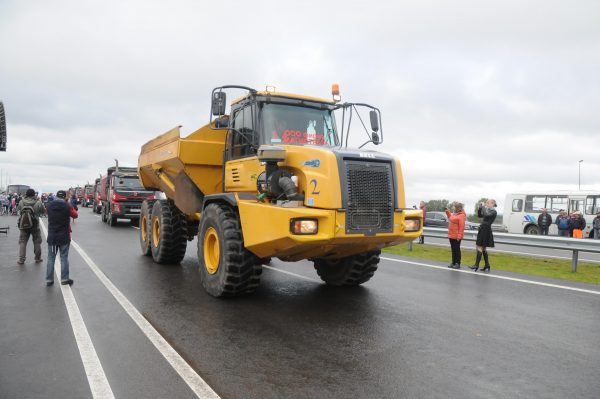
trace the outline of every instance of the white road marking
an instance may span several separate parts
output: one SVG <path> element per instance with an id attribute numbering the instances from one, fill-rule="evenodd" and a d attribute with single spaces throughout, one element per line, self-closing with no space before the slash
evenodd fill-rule
<path id="1" fill-rule="evenodd" d="M 135 226 L 131 225 L 131 227 L 137 230 L 141 229 L 137 226 Z"/>
<path id="2" fill-rule="evenodd" d="M 212 389 L 193 369 L 168 343 L 137 309 L 106 276 L 81 247 L 72 240 L 71 244 L 125 311 L 138 326 L 144 334 L 191 389 L 195 393 L 197 397 L 202 399 L 209 398 L 219 399 L 219 397 Z"/>
<path id="3" fill-rule="evenodd" d="M 264 268 L 285 274 L 291 275 L 305 280 L 313 282 L 322 283 L 322 282 L 323 281 L 312 278 L 304 276 L 298 274 L 283 270 L 275 268 L 271 266 L 263 265 Z"/>
<path id="4" fill-rule="evenodd" d="M 572 260 L 572 257 L 560 256 L 552 255 L 540 254 L 525 252 L 511 251 L 505 250 L 501 250 L 494 248 L 488 248 L 488 252 L 494 252 L 511 254 L 522 255 L 537 257 L 541 257 L 555 259 L 568 260 Z M 600 263 L 600 261 L 591 259 L 585 259 L 580 257 L 578 262 Z M 439 243 L 427 243 L 427 245 L 439 246 L 449 248 L 450 245 Z M 467 250 L 475 251 L 475 248 L 464 248 Z"/>
<path id="5" fill-rule="evenodd" d="M 381 257 L 381 259 L 387 260 L 395 262 L 411 264 L 453 272 L 460 272 L 483 277 L 493 278 L 518 282 L 529 284 L 574 291 L 592 294 L 600 295 L 600 291 L 590 290 L 579 288 L 535 281 L 491 274 L 487 273 L 476 273 L 470 270 L 456 269 L 451 269 L 447 267 L 418 262 L 401 260 L 399 259 L 385 257 Z"/>
<path id="6" fill-rule="evenodd" d="M 86 374 L 91 391 L 94 399 L 114 399 L 114 395 L 107 379 L 84 321 L 70 286 L 60 284 L 60 271 L 62 267 L 59 256 L 57 253 L 58 265 L 55 265 L 56 283 L 60 286 L 70 321 Z M 43 221 L 40 225 L 45 236 L 47 236 L 47 231 Z"/>

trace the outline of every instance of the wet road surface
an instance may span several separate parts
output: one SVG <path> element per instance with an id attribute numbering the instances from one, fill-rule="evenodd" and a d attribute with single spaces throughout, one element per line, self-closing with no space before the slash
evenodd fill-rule
<path id="1" fill-rule="evenodd" d="M 197 269 L 195 241 L 188 244 L 187 255 L 181 265 L 158 265 L 139 254 L 138 232 L 124 220 L 112 229 L 83 207 L 74 226 L 73 238 L 83 253 L 71 248 L 71 276 L 75 281 L 72 290 L 114 398 L 155 397 L 190 398 L 198 396 L 126 312 L 82 256 L 87 256 L 193 370 L 222 398 L 532 398 L 600 398 L 600 287 L 496 272 L 492 274 L 558 285 L 539 285 L 428 266 L 445 266 L 440 263 L 384 255 L 375 277 L 361 288 L 331 288 L 321 283 L 310 262 L 285 263 L 275 260 L 263 272 L 260 289 L 249 297 L 222 300 L 210 297 L 202 290 Z M 45 263 L 36 266 L 29 258 L 24 266 L 16 266 L 16 228 L 0 241 L 0 398 L 93 397 L 59 286 L 44 287 Z"/>

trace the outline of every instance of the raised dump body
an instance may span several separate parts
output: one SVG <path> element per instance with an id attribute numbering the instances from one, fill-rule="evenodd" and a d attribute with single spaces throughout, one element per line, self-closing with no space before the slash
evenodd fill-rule
<path id="1" fill-rule="evenodd" d="M 143 201 L 140 218 L 140 243 L 142 252 L 160 263 L 178 263 L 185 257 L 187 241 L 198 235 L 198 253 L 202 283 L 207 292 L 215 296 L 233 296 L 251 292 L 258 286 L 262 264 L 273 256 L 286 261 L 311 260 L 320 278 L 330 285 L 359 285 L 369 280 L 376 271 L 381 248 L 412 240 L 421 234 L 422 211 L 406 208 L 401 164 L 395 157 L 371 150 L 347 148 L 347 140 L 351 118 L 346 122 L 347 132 L 338 132 L 334 115 L 336 110 L 343 111 L 342 116 L 357 112 L 358 107 L 368 108 L 372 132 L 367 132 L 368 143 L 379 144 L 382 138 L 379 110 L 366 104 L 345 103 L 286 93 L 262 92 L 238 86 L 224 86 L 212 92 L 212 121 L 182 139 L 179 126 L 142 145 L 138 163 L 139 178 L 146 189 L 165 192 L 167 199 Z M 225 88 L 248 89 L 248 94 L 233 102 L 229 113 L 225 114 Z"/>
<path id="2" fill-rule="evenodd" d="M 138 168 L 140 180 L 145 187 L 164 192 L 168 198 L 172 199 L 177 207 L 190 218 L 198 220 L 202 209 L 204 195 L 214 194 L 223 192 L 223 154 L 225 146 L 225 130 L 212 130 L 208 124 L 184 138 L 180 138 L 180 125 L 143 145 L 138 163 Z"/>

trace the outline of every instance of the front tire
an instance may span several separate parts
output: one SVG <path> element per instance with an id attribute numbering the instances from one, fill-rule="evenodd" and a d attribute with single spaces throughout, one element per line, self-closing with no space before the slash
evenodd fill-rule
<path id="1" fill-rule="evenodd" d="M 185 255 L 187 243 L 187 222 L 185 217 L 172 201 L 168 200 L 157 200 L 152 207 L 152 213 L 150 227 L 151 254 L 155 262 L 163 264 L 180 263 L 183 259 Z"/>
<path id="2" fill-rule="evenodd" d="M 538 235 L 540 234 L 538 226 L 533 225 L 529 225 L 525 230 L 525 234 L 532 235 Z"/>
<path id="3" fill-rule="evenodd" d="M 261 260 L 245 248 L 239 217 L 233 209 L 226 205 L 213 203 L 208 205 L 203 212 L 199 227 L 198 242 L 198 258 L 200 262 L 200 275 L 203 286 L 207 293 L 215 297 L 232 297 L 252 293 L 259 286 L 262 269 Z"/>
<path id="4" fill-rule="evenodd" d="M 340 259 L 333 260 L 325 259 L 315 259 L 314 266 L 320 278 L 329 285 L 338 286 L 354 286 L 362 284 L 371 279 L 378 267 L 381 251 L 377 250 Z"/>
<path id="5" fill-rule="evenodd" d="M 152 256 L 151 243 L 151 222 L 152 216 L 151 212 L 154 202 L 153 200 L 143 200 L 141 207 L 139 223 L 140 239 L 140 243 L 141 251 L 144 256 Z"/>

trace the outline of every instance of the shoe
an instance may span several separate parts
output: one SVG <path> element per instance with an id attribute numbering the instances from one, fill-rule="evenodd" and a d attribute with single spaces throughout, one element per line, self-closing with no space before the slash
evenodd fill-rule
<path id="1" fill-rule="evenodd" d="M 479 268 L 479 266 L 477 265 L 473 265 L 475 266 L 469 266 L 469 268 L 475 272 L 477 272 Z"/>
<path id="2" fill-rule="evenodd" d="M 454 269 L 461 269 L 461 265 L 459 264 L 455 264 L 454 267 Z"/>
<path id="3" fill-rule="evenodd" d="M 450 268 L 454 268 L 455 264 L 450 264 L 446 267 Z"/>
<path id="4" fill-rule="evenodd" d="M 41 258 L 37 259 L 35 259 L 35 263 L 39 263 L 43 262 L 43 259 Z"/>
<path id="5" fill-rule="evenodd" d="M 490 270 L 490 265 L 486 265 L 482 270 L 484 272 L 489 272 Z"/>
<path id="6" fill-rule="evenodd" d="M 55 283 L 53 281 L 46 281 L 46 286 L 51 286 Z"/>
<path id="7" fill-rule="evenodd" d="M 61 285 L 71 285 L 75 282 L 71 279 L 69 279 L 61 281 Z"/>
<path id="8" fill-rule="evenodd" d="M 18 262 L 17 260 L 17 264 L 20 265 L 22 265 L 26 262 L 24 261 L 19 260 Z"/>

